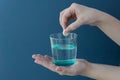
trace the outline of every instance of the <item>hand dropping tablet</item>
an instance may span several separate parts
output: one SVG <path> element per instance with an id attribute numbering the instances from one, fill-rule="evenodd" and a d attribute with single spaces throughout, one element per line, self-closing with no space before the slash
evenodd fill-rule
<path id="1" fill-rule="evenodd" d="M 68 36 L 69 34 L 69 32 L 67 32 L 64 30 L 63 29 L 63 34 L 64 36 Z"/>

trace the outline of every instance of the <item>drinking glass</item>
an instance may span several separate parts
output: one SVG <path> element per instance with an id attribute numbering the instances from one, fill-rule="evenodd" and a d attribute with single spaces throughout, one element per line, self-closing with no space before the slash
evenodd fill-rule
<path id="1" fill-rule="evenodd" d="M 60 66 L 68 66 L 72 65 L 76 62 L 77 50 L 77 34 L 75 33 L 71 33 L 67 36 L 63 36 L 63 34 L 61 33 L 53 33 L 55 34 L 51 34 L 50 37 L 51 46 L 52 54 L 52 60 L 55 65 Z"/>

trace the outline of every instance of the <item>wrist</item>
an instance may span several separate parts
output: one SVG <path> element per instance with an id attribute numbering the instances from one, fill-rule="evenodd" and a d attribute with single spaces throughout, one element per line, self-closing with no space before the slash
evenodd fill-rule
<path id="1" fill-rule="evenodd" d="M 84 63 L 86 65 L 85 69 L 81 72 L 79 72 L 79 76 L 80 75 L 88 77 L 91 72 L 92 69 L 93 71 L 93 64 L 85 60 Z"/>
<path id="2" fill-rule="evenodd" d="M 114 17 L 106 13 L 102 12 L 99 14 L 98 23 L 96 26 L 99 27 L 97 28 L 108 26 L 115 24 L 117 23 L 115 22 L 120 23 L 120 21 L 118 20 Z"/>
<path id="3" fill-rule="evenodd" d="M 89 62 L 87 62 L 86 69 L 81 73 L 80 74 L 80 75 L 91 78 L 96 79 L 98 78 L 96 72 L 96 66 L 95 68 L 96 64 Z"/>

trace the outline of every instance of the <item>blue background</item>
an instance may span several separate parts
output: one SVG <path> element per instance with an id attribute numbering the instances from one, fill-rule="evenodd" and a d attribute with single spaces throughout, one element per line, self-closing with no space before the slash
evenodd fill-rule
<path id="1" fill-rule="evenodd" d="M 46 54 L 51 56 L 51 52 L 50 45 L 49 36 L 51 33 L 62 32 L 62 29 L 59 24 L 59 14 L 64 8 L 69 7 L 72 2 L 77 2 L 77 3 L 96 8 L 100 10 L 104 11 L 114 16 L 119 19 L 120 19 L 120 8 L 119 10 L 120 5 L 120 1 L 118 0 L 108 0 L 110 1 L 104 0 L 0 0 L 0 80 L 93 80 L 91 79 L 80 76 L 68 77 L 70 76 L 61 76 L 41 66 L 34 63 L 32 57 L 31 59 L 32 54 L 37 53 L 43 54 L 44 55 Z M 85 26 L 81 26 L 80 28 L 74 31 L 78 34 L 79 34 L 78 39 L 78 58 L 84 58 L 91 62 L 98 63 L 108 64 L 113 65 L 118 65 L 120 62 L 120 47 L 106 36 L 105 34 L 96 27 Z"/>

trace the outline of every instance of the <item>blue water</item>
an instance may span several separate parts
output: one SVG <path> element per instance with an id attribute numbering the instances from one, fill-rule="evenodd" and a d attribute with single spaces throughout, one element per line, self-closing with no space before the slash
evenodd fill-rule
<path id="1" fill-rule="evenodd" d="M 58 66 L 69 66 L 75 63 L 76 61 L 77 47 L 71 44 L 63 45 L 65 44 L 55 44 L 57 45 L 53 45 L 52 49 L 53 57 L 53 63 Z"/>

